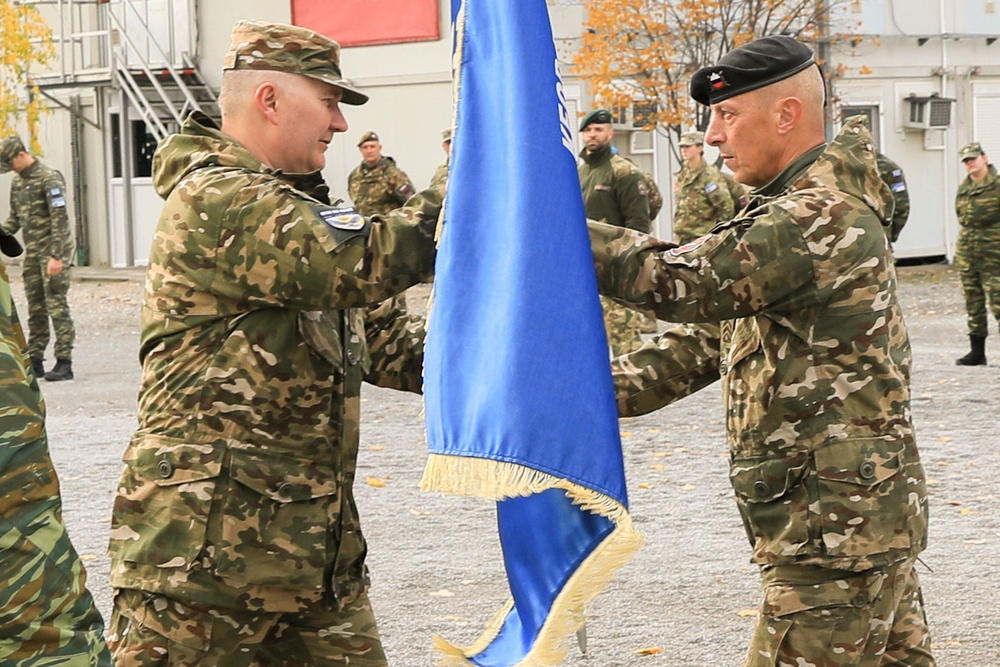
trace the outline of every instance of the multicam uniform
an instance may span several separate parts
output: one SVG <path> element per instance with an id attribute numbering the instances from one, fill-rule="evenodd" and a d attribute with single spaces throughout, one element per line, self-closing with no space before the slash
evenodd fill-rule
<path id="1" fill-rule="evenodd" d="M 601 289 L 650 307 L 666 320 L 722 323 L 719 338 L 687 335 L 681 328 L 657 350 L 646 349 L 613 362 L 620 409 L 625 416 L 649 412 L 722 376 L 731 457 L 731 481 L 764 586 L 764 601 L 746 665 L 810 664 L 822 667 L 901 664 L 924 667 L 933 665 L 918 581 L 912 565 L 926 543 L 927 511 L 925 483 L 909 412 L 910 347 L 895 291 L 895 272 L 882 222 L 890 212 L 890 193 L 877 174 L 870 138 L 862 126 L 851 122 L 832 144 L 809 151 L 766 187 L 754 192 L 743 216 L 716 229 L 704 242 L 681 248 L 634 233 L 591 223 L 592 241 Z M 826 627 L 825 636 L 809 628 Z"/>
<path id="2" fill-rule="evenodd" d="M 991 314 L 1000 322 L 1000 179 L 995 168 L 991 163 L 986 177 L 981 183 L 977 183 L 967 176 L 959 186 L 955 203 L 957 215 L 961 228 L 956 247 L 955 263 L 959 273 L 967 311 L 968 334 L 985 338 L 988 334 L 987 297 Z"/>
<path id="3" fill-rule="evenodd" d="M 677 181 L 676 206 L 672 223 L 675 240 L 681 244 L 689 242 L 705 234 L 718 223 L 732 219 L 736 209 L 734 200 L 719 171 L 713 166 L 702 160 L 701 165 L 695 169 L 684 166 L 678 174 Z"/>
<path id="4" fill-rule="evenodd" d="M 578 167 L 587 218 L 646 233 L 652 230 L 647 186 L 644 177 L 636 165 L 617 155 L 613 155 L 609 145 L 591 153 L 585 149 L 580 155 L 583 162 Z M 602 295 L 601 299 L 610 349 L 612 357 L 635 350 L 642 344 L 640 317 L 638 312 Z"/>
<path id="5" fill-rule="evenodd" d="M 54 356 L 58 359 L 71 360 L 75 333 L 67 300 L 74 247 L 67 213 L 64 180 L 61 174 L 36 158 L 33 164 L 14 177 L 11 187 L 9 217 L 0 227 L 0 231 L 11 234 L 23 229 L 25 252 L 23 263 L 23 276 L 28 307 L 28 352 L 30 358 L 42 360 L 50 339 L 49 319 L 55 333 Z M 47 267 L 50 257 L 63 260 L 63 271 L 55 276 L 47 276 Z"/>
<path id="6" fill-rule="evenodd" d="M 4 396 L 0 412 L 0 663 L 13 666 L 54 665 L 73 667 L 111 666 L 103 636 L 104 624 L 85 585 L 86 573 L 62 523 L 60 494 L 57 477 L 49 456 L 41 394 L 24 353 L 25 343 L 14 305 L 6 272 L 0 263 L 0 395 Z"/>
<path id="7" fill-rule="evenodd" d="M 112 644 L 133 633 L 126 649 L 129 664 L 152 664 L 168 650 L 172 660 L 221 665 L 233 646 L 268 640 L 264 657 L 276 664 L 323 664 L 382 665 L 386 664 L 367 598 L 366 551 L 352 489 L 359 438 L 360 385 L 364 381 L 410 391 L 420 391 L 423 339 L 421 318 L 384 318 L 364 307 L 388 298 L 432 274 L 439 196 L 429 191 L 413 198 L 411 205 L 380 220 L 366 221 L 351 208 L 332 207 L 283 180 L 199 113 L 159 146 L 154 162 L 155 186 L 165 201 L 151 252 L 144 298 L 140 355 L 144 366 L 138 405 L 139 428 L 129 444 L 113 513 L 111 584 L 118 589 Z M 292 615 L 314 622 L 325 657 L 303 655 L 295 637 L 285 638 L 283 622 Z"/>

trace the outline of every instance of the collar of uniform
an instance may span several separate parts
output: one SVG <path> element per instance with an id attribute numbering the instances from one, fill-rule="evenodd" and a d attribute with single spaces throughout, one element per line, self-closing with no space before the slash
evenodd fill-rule
<path id="1" fill-rule="evenodd" d="M 827 147 L 825 142 L 801 155 L 795 160 L 770 182 L 751 193 L 755 196 L 773 197 L 780 194 L 807 168 L 815 162 Z"/>
<path id="2" fill-rule="evenodd" d="M 610 144 L 590 153 L 585 147 L 581 153 L 581 157 L 586 164 L 593 166 L 609 159 L 611 155 L 611 149 Z"/>
<path id="3" fill-rule="evenodd" d="M 29 178 L 35 172 L 39 169 L 41 164 L 41 160 L 36 157 L 31 165 L 21 171 L 18 175 L 22 178 Z"/>

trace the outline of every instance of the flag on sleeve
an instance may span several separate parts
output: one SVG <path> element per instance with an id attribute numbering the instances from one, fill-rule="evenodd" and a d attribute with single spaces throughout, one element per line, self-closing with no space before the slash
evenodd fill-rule
<path id="1" fill-rule="evenodd" d="M 545 0 L 454 0 L 455 113 L 452 156 L 425 352 L 425 407 L 430 454 L 421 487 L 496 500 L 499 535 L 511 596 L 479 641 L 463 649 L 439 639 L 446 665 L 496 667 L 557 665 L 564 660 L 573 633 L 584 625 L 584 605 L 602 589 L 642 542 L 629 517 L 618 422 L 605 333 L 570 130 Z"/>

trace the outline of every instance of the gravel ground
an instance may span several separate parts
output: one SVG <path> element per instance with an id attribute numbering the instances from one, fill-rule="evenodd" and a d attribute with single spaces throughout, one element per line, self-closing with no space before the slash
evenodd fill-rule
<path id="1" fill-rule="evenodd" d="M 758 579 L 727 480 L 726 449 L 718 384 L 654 414 L 621 422 L 633 514 L 648 543 L 590 608 L 588 654 L 571 649 L 568 664 L 599 666 L 739 666 L 758 604 Z M 953 360 L 965 352 L 964 315 L 956 275 L 950 266 L 900 268 L 902 300 L 914 348 L 913 409 L 931 496 L 931 537 L 920 568 L 938 662 L 941 667 L 994 667 L 1000 664 L 1000 631 L 994 618 L 1000 602 L 1000 441 L 996 441 L 1000 352 L 991 349 L 994 366 L 957 368 Z M 392 665 L 407 667 L 432 665 L 431 636 L 438 634 L 459 643 L 470 643 L 506 597 L 491 503 L 418 491 L 425 456 L 420 397 L 365 387 L 358 492 L 373 573 L 372 596 Z M 52 453 L 62 482 L 65 516 L 74 543 L 88 565 L 90 589 L 107 618 L 110 608 L 105 549 L 119 458 L 135 425 L 134 411 L 139 372 L 137 357 L 140 272 L 81 269 L 70 294 L 78 335 L 74 382 L 43 383 Z M 17 267 L 10 267 L 21 314 L 26 315 Z M 411 290 L 410 307 L 423 303 L 426 287 Z"/>

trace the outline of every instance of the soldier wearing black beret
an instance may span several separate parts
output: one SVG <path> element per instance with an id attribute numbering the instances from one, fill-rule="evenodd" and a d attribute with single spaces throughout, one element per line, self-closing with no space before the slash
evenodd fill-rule
<path id="1" fill-rule="evenodd" d="M 791 37 L 773 35 L 742 46 L 691 76 L 692 98 L 712 108 L 706 136 L 741 183 L 755 187 L 738 219 L 717 225 L 709 234 L 682 246 L 626 230 L 589 222 L 600 290 L 624 302 L 652 308 L 660 319 L 685 323 L 718 323 L 719 337 L 708 341 L 705 327 L 677 328 L 612 363 L 621 416 L 648 413 L 721 378 L 730 448 L 730 481 L 763 586 L 763 597 L 745 666 L 820 665 L 827 667 L 935 667 L 920 584 L 914 565 L 927 544 L 927 493 L 910 414 L 910 344 L 898 302 L 892 254 L 884 229 L 893 214 L 892 194 L 878 172 L 875 146 L 861 119 L 849 120 L 829 144 L 825 136 L 825 82 L 809 48 Z"/>

